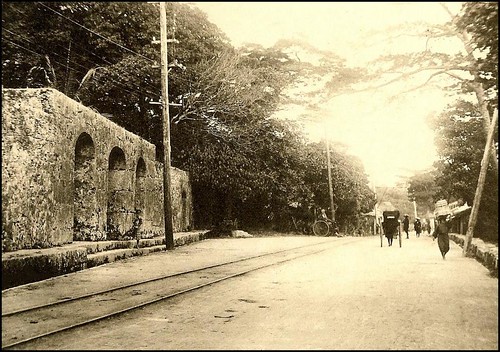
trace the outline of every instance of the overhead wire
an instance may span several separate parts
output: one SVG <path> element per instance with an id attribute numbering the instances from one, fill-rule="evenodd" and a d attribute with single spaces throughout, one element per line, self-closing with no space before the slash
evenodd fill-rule
<path id="1" fill-rule="evenodd" d="M 67 17 L 59 12 L 44 4 L 40 2 L 35 2 L 38 4 L 76 25 L 113 44 L 133 54 L 143 58 L 153 63 L 157 63 L 157 61 L 147 57 L 128 48 L 100 34 Z M 175 39 L 176 21 L 176 17 L 174 12 L 174 21 L 173 25 L 174 39 L 172 47 L 173 51 L 173 55 L 175 56 Z M 189 80 L 185 79 L 182 77 L 176 77 L 176 78 L 188 83 L 193 83 Z M 105 60 L 93 53 L 92 54 L 99 58 Z M 135 91 L 143 94 L 142 91 L 135 90 Z M 151 92 L 145 91 L 151 94 L 156 94 Z M 116 83 L 119 83 L 112 79 L 110 79 Z M 342 166 L 341 169 L 345 169 Z M 128 91 L 132 93 L 129 89 Z M 87 51 L 87 49 L 83 49 Z M 87 60 L 91 62 L 93 61 Z M 78 65 L 82 67 L 82 65 Z"/>
<path id="2" fill-rule="evenodd" d="M 109 42 L 114 44 L 119 47 L 129 52 L 141 57 L 154 63 L 156 63 L 156 60 L 154 60 L 141 54 L 134 51 L 98 33 L 90 29 L 71 19 L 65 16 L 59 12 L 44 4 L 40 2 L 35 2 L 38 4 L 44 7 L 62 17 L 69 21 L 90 32 Z"/>
<path id="3" fill-rule="evenodd" d="M 2 35 L 3 39 L 6 40 L 17 47 L 21 48 L 32 53 L 37 55 L 41 57 L 43 57 L 47 54 L 43 54 L 26 47 Z M 61 63 L 58 61 L 53 59 L 53 60 L 50 61 L 53 62 L 61 66 L 66 66 L 66 64 Z M 81 73 L 86 73 L 84 72 L 71 67 L 68 69 Z"/>
<path id="4" fill-rule="evenodd" d="M 100 34 L 86 27 L 71 19 L 67 17 L 55 10 L 39 2 L 36 2 L 56 14 L 76 25 L 110 42 L 111 43 L 116 45 L 123 49 L 127 50 L 129 52 L 139 56 L 156 64 L 158 60 L 154 60 L 132 50 L 108 38 L 107 38 Z M 186 79 L 178 76 L 175 78 L 183 81 L 187 83 L 191 83 L 191 81 Z M 175 38 L 175 24 L 175 13 L 174 16 L 174 40 Z M 175 40 L 174 43 L 173 50 L 175 56 Z M 150 85 L 152 87 L 157 88 L 156 86 Z M 23 11 L 17 10 L 21 12 Z M 102 58 L 98 56 L 97 57 Z"/>
<path id="5" fill-rule="evenodd" d="M 74 62 L 72 63 L 86 70 L 84 71 L 78 70 L 66 64 L 63 64 L 53 59 L 52 61 L 73 71 L 86 75 L 90 69 L 78 63 Z M 133 93 L 132 90 L 136 90 L 134 92 L 143 94 L 143 92 L 126 86 L 120 82 L 115 80 L 109 77 L 107 78 L 117 85 L 123 87 L 127 92 Z M 11 31 L 4 27 L 2 29 L 6 31 L 11 34 L 15 35 L 21 38 L 25 42 L 32 44 L 38 47 L 42 48 L 42 46 L 38 44 L 34 43 L 25 37 L 21 35 L 15 33 Z M 33 53 L 43 57 L 45 55 L 38 52 L 29 49 L 9 39 L 4 37 L 8 41 L 20 47 Z M 62 58 L 64 61 L 66 58 L 59 54 L 49 50 L 47 51 L 44 47 L 42 51 L 48 52 L 54 55 L 54 56 Z M 158 94 L 147 90 L 144 92 L 151 94 L 157 98 Z"/>
<path id="6" fill-rule="evenodd" d="M 116 89 L 124 91 L 133 94 L 137 93 L 142 96 L 147 95 L 143 93 L 147 93 L 151 94 L 150 99 L 154 100 L 158 99 L 159 93 L 155 93 L 148 90 L 142 91 L 125 86 L 121 83 L 109 77 L 106 77 L 107 81 L 111 81 L 114 82 Z M 43 55 L 39 52 L 35 51 L 6 38 L 11 43 L 17 47 L 37 55 L 43 57 L 47 50 L 39 45 L 34 43 L 25 37 L 5 28 L 7 32 L 21 38 L 21 41 L 42 48 Z M 73 61 L 73 64 L 83 68 L 85 72 L 82 71 L 69 66 L 67 59 L 68 58 L 49 50 L 48 52 L 63 59 L 66 63 L 66 65 L 56 60 L 52 60 L 54 63 L 69 70 L 83 74 L 87 74 L 90 69 L 78 63 Z M 39 4 L 74 24 L 90 32 L 99 36 L 104 39 L 108 39 L 103 36 L 83 26 L 52 9 L 40 3 Z M 156 63 L 156 61 L 146 57 L 111 40 L 108 41 L 124 49 L 149 61 Z M 89 50 L 78 45 L 74 46 L 82 49 L 102 61 L 112 65 L 112 63 Z M 145 81 L 143 82 L 147 85 L 155 89 L 158 88 L 157 87 Z M 24 11 L 14 8 L 14 10 L 21 14 L 26 15 Z M 85 58 L 89 62 L 92 64 L 97 65 L 95 61 Z M 177 77 L 186 82 L 191 82 L 181 77 Z M 67 49 L 58 44 L 55 44 L 66 51 Z M 97 77 L 98 80 L 102 81 L 105 77 Z M 137 77 L 141 78 L 141 76 L 135 71 Z"/>
<path id="7" fill-rule="evenodd" d="M 105 37 L 96 32 L 89 29 L 75 21 L 67 17 L 47 6 L 43 4 L 38 2 L 38 4 L 39 4 L 60 16 L 79 26 L 92 33 L 120 47 L 121 48 L 126 50 L 132 53 L 148 60 L 152 62 L 156 63 L 156 60 L 153 60 L 128 48 L 125 47 L 120 44 L 113 41 L 108 38 Z M 173 34 L 174 36 L 173 46 L 172 44 L 173 55 L 175 56 L 175 39 L 176 21 L 176 17 L 174 12 Z M 192 82 L 181 77 L 175 77 L 189 83 L 191 83 Z"/>
<path id="8" fill-rule="evenodd" d="M 86 27 L 44 4 L 39 2 L 35 2 L 38 4 L 68 21 L 84 29 L 133 54 L 141 57 L 149 61 L 156 63 L 157 61 L 149 58 L 126 47 Z M 110 80 L 123 89 L 123 90 L 133 94 L 134 93 L 144 94 L 144 92 L 148 93 L 157 98 L 159 94 L 147 90 L 145 91 L 141 91 L 125 86 L 120 82 L 108 77 L 108 80 Z M 73 64 L 82 67 L 85 71 L 85 72 L 69 67 L 68 63 L 63 64 L 55 60 L 52 60 L 57 64 L 76 72 L 87 74 L 90 69 L 74 61 Z M 97 58 L 109 64 L 113 64 L 91 51 L 78 45 L 74 45 L 80 48 L 91 54 Z M 175 57 L 175 41 L 176 23 L 175 12 L 174 15 L 174 21 L 173 28 L 174 34 L 174 39 L 172 47 L 173 54 Z M 10 33 L 18 36 L 28 43 L 36 45 L 40 47 L 40 45 L 33 43 L 28 39 L 7 29 L 6 30 Z M 11 42 L 15 45 L 38 55 L 43 56 L 43 54 L 36 52 L 14 42 L 9 40 Z M 175 78 L 190 84 L 191 85 L 192 81 L 179 76 Z M 52 51 L 50 52 L 66 61 L 68 59 Z M 14 8 L 16 12 L 26 15 L 24 11 Z M 86 58 L 86 61 L 96 65 L 96 62 Z M 147 82 L 143 82 L 156 89 L 157 87 Z M 57 43 L 56 45 L 66 50 L 68 50 Z M 135 75 L 140 78 L 141 77 L 137 74 Z M 45 47 L 42 51 L 46 51 Z"/>
<path id="9" fill-rule="evenodd" d="M 134 94 L 134 93 L 138 93 L 142 95 L 145 95 L 143 91 L 131 88 L 124 85 L 120 82 L 113 79 L 114 78 L 107 77 L 107 79 L 115 83 L 116 86 L 122 87 L 121 90 Z M 3 36 L 3 40 L 4 39 L 16 46 L 23 49 L 28 51 L 41 57 L 44 57 L 45 55 L 21 45 L 10 39 Z M 68 67 L 68 69 L 78 73 L 85 74 L 88 72 L 88 68 L 77 63 L 75 64 L 79 66 L 83 67 L 86 71 L 79 70 L 72 67 Z M 56 60 L 52 60 L 50 61 L 63 67 L 67 67 L 67 65 Z M 147 93 L 152 94 L 156 99 L 158 95 L 148 91 L 144 91 Z M 50 51 L 50 53 L 54 54 L 65 59 L 62 56 Z"/>
<path id="10" fill-rule="evenodd" d="M 21 38 L 25 41 L 36 46 L 41 47 L 39 44 L 35 44 L 25 37 L 10 30 L 4 27 L 1 28 L 8 32 Z M 91 69 L 73 61 L 73 63 L 85 69 L 87 71 L 83 72 L 78 70 L 73 69 L 73 71 L 85 74 Z M 107 60 L 102 58 L 90 51 L 77 45 L 76 46 L 81 48 L 101 59 L 105 62 Z M 113 79 L 109 78 L 109 79 L 117 84 L 125 88 L 126 87 L 131 89 L 133 88 L 128 87 Z M 52 51 L 49 51 L 53 54 L 66 60 L 66 58 L 59 54 Z M 146 92 L 155 96 L 157 98 L 158 94 L 150 91 L 146 91 Z M 20 10 L 14 9 L 19 13 L 26 15 L 26 13 Z M 151 87 L 156 89 L 157 87 L 151 84 L 144 82 Z M 96 62 L 89 59 L 85 60 L 97 65 Z M 57 44 L 56 45 L 66 50 L 66 48 L 63 48 L 61 45 Z M 138 93 L 142 93 L 138 90 L 134 90 Z M 47 51 L 44 47 L 42 51 Z M 59 65 L 63 65 L 61 63 L 57 62 Z M 43 55 L 37 52 L 36 54 Z M 128 92 L 133 92 L 131 91 L 127 89 Z M 141 78 L 138 74 L 137 77 Z M 108 61 L 109 64 L 113 64 L 111 63 Z M 24 49 L 28 48 L 23 47 Z"/>
<path id="11" fill-rule="evenodd" d="M 110 65 L 113 65 L 113 63 L 82 46 L 77 44 L 73 43 L 74 46 L 85 51 L 90 54 L 102 61 Z M 144 82 L 144 83 L 152 88 L 156 89 L 160 89 L 158 87 L 152 84 L 145 81 Z M 97 66 L 101 65 L 90 59 L 89 58 L 85 58 L 85 60 Z M 15 11 L 26 16 L 26 13 L 16 8 L 13 8 Z M 133 69 L 136 74 L 137 77 L 141 78 L 137 71 L 135 67 Z M 60 44 L 56 44 L 56 45 L 64 50 L 68 50 L 66 48 L 61 46 Z"/>

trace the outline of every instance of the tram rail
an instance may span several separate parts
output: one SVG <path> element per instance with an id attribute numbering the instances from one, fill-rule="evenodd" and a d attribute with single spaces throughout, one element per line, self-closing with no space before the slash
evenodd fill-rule
<path id="1" fill-rule="evenodd" d="M 328 250 L 333 246 L 320 246 L 326 244 L 345 245 L 355 240 L 339 243 L 327 241 L 236 259 L 228 262 L 220 263 L 148 279 L 57 301 L 4 313 L 2 311 L 2 350 L 26 344 L 35 340 L 86 325 L 146 306 L 158 302 L 176 297 L 228 279 L 244 275 L 250 272 Z M 77 316 L 79 320 L 75 321 Z"/>

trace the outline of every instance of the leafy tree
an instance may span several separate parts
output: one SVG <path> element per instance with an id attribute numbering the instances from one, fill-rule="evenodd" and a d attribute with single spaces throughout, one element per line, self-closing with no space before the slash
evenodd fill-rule
<path id="1" fill-rule="evenodd" d="M 473 203 L 486 137 L 483 132 L 483 118 L 477 107 L 468 101 L 459 101 L 432 121 L 438 132 L 436 143 L 439 155 L 439 159 L 435 164 L 438 171 L 435 182 L 438 188 L 435 196 L 452 201 L 461 199 L 469 204 Z M 497 241 L 498 237 L 498 186 L 496 174 L 493 165 L 489 163 L 485 184 L 485 190 L 479 210 L 478 219 L 475 232 L 480 238 Z"/>
<path id="2" fill-rule="evenodd" d="M 438 174 L 436 182 L 439 188 L 435 196 L 448 197 L 465 197 L 471 205 L 479 171 L 477 165 L 482 158 L 485 138 L 491 123 L 491 114 L 497 106 L 498 92 L 498 3 L 490 2 L 466 2 L 459 14 L 453 15 L 444 3 L 439 4 L 450 16 L 450 21 L 443 25 L 431 25 L 427 23 L 415 23 L 392 29 L 396 37 L 404 35 L 421 38 L 424 50 L 403 54 L 382 56 L 371 65 L 373 77 L 382 80 L 375 86 L 380 87 L 399 82 L 410 82 L 411 79 L 420 78 L 422 83 L 415 84 L 401 94 L 428 87 L 432 85 L 456 94 L 458 101 L 454 108 L 458 111 L 445 112 L 452 114 L 440 122 L 436 141 L 440 150 L 440 159 L 436 166 Z M 487 208 L 498 203 L 484 200 L 480 207 L 480 217 L 484 221 L 479 221 L 477 231 L 497 233 L 492 226 L 486 225 L 493 219 L 497 219 L 497 213 Z M 437 49 L 432 45 L 435 41 L 445 39 L 458 40 L 463 44 L 460 52 L 452 53 Z M 498 146 L 497 141 L 492 148 L 490 160 L 493 166 L 488 172 L 487 178 L 493 178 L 495 184 L 498 177 Z M 473 97 L 476 103 L 467 105 L 463 101 Z M 491 194 L 495 195 L 497 188 L 493 186 Z M 454 115 L 462 117 L 459 119 L 453 118 Z M 477 130 L 478 125 L 483 130 Z"/>
<path id="3" fill-rule="evenodd" d="M 369 181 L 359 158 L 347 154 L 341 151 L 341 148 L 334 145 L 330 150 L 331 172 L 334 204 L 338 207 L 335 209 L 336 215 L 336 220 L 339 224 L 342 231 L 346 231 L 348 227 L 357 227 L 360 223 L 362 213 L 369 212 L 373 207 L 375 203 L 375 198 L 374 193 L 369 187 Z M 308 187 L 305 194 L 311 195 L 309 199 L 303 201 L 311 201 L 316 207 L 330 209 L 330 202 L 327 167 L 326 147 L 323 141 L 318 143 L 309 143 L 306 150 L 307 154 L 306 174 L 304 178 L 307 182 Z"/>
<path id="4" fill-rule="evenodd" d="M 403 36 L 421 38 L 423 50 L 402 54 L 387 54 L 376 59 L 370 67 L 371 69 L 369 77 L 379 82 L 376 86 L 378 88 L 399 82 L 408 82 L 412 87 L 398 93 L 399 95 L 432 86 L 454 92 L 458 95 L 472 95 L 476 98 L 482 117 L 484 131 L 486 135 L 490 124 L 492 112 L 497 105 L 498 93 L 497 63 L 498 49 L 498 3 L 474 2 L 468 2 L 463 4 L 462 11 L 454 16 L 444 3 L 435 4 L 441 6 L 450 16 L 450 21 L 442 25 L 434 25 L 427 23 L 410 23 L 390 30 L 394 34 L 389 40 Z M 435 41 L 446 39 L 452 41 L 457 40 L 462 43 L 463 48 L 460 52 L 452 53 L 441 50 L 439 46 L 433 47 Z M 498 162 L 493 153 L 491 159 L 495 166 L 498 173 Z M 418 84 L 413 82 L 423 82 Z"/>
<path id="5" fill-rule="evenodd" d="M 430 171 L 425 172 L 412 176 L 409 180 L 409 184 L 407 189 L 408 193 L 408 199 L 411 201 L 415 200 L 418 206 L 422 209 L 421 213 L 433 212 L 437 199 L 436 196 L 439 189 L 435 182 L 436 172 L 433 170 Z"/>
<path id="6" fill-rule="evenodd" d="M 326 180 L 321 173 L 325 170 L 323 149 L 307 143 L 296 124 L 271 117 L 286 95 L 286 89 L 294 84 L 302 84 L 321 76 L 338 79 L 348 71 L 333 53 L 326 53 L 319 67 L 294 59 L 283 43 L 271 48 L 249 46 L 238 51 L 231 47 L 225 35 L 213 24 L 208 21 L 205 14 L 190 4 L 172 2 L 167 5 L 168 38 L 178 40 L 168 44 L 169 87 L 171 128 L 172 164 L 190 172 L 193 184 L 195 213 L 198 226 L 215 224 L 225 218 L 237 218 L 247 224 L 282 223 L 287 219 L 290 202 L 311 203 Z M 160 60 L 160 49 L 152 40 L 160 36 L 158 4 L 148 3 L 94 2 L 60 2 L 14 3 L 3 2 L 2 78 L 4 87 L 26 87 L 26 74 L 41 57 L 48 56 L 55 69 L 56 89 L 92 108 L 130 131 L 157 145 L 158 159 L 162 160 L 162 115 L 160 102 L 161 92 L 160 76 L 157 64 Z M 349 158 L 339 154 L 339 159 L 345 164 L 335 180 L 336 195 L 346 216 L 352 216 L 368 206 L 370 195 L 359 163 L 350 163 Z"/>
<path id="7" fill-rule="evenodd" d="M 470 48 L 467 50 L 483 54 L 476 57 L 478 69 L 476 75 L 478 81 L 482 83 L 485 89 L 488 90 L 498 85 L 498 3 L 492 2 L 466 2 L 463 7 L 463 14 L 456 21 L 457 28 L 462 31 L 462 36 L 468 41 Z M 496 107 L 496 101 L 490 99 L 489 103 Z"/>
<path id="8" fill-rule="evenodd" d="M 411 200 L 408 199 L 407 186 L 403 184 L 399 184 L 393 187 L 377 187 L 377 198 L 379 205 L 387 202 L 391 203 L 395 209 L 400 211 L 401 218 L 405 214 L 409 214 L 409 215 L 414 213 L 414 208 Z"/>

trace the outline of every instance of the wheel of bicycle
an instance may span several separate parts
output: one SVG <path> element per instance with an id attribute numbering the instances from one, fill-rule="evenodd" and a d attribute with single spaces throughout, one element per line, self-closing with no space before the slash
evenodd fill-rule
<path id="1" fill-rule="evenodd" d="M 329 232 L 329 224 L 325 221 L 321 220 L 317 220 L 313 225 L 313 231 L 316 236 L 327 236 Z"/>

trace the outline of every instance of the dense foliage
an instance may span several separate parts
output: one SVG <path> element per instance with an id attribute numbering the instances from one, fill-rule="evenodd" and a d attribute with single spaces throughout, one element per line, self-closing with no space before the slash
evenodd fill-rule
<path id="1" fill-rule="evenodd" d="M 469 102 L 460 101 L 455 105 L 450 107 L 449 111 L 444 112 L 433 120 L 439 136 L 436 141 L 440 158 L 435 164 L 437 171 L 435 181 L 437 188 L 435 199 L 447 199 L 451 201 L 461 199 L 469 205 L 473 204 L 476 189 L 486 140 L 483 127 L 482 117 L 475 106 Z M 498 237 L 498 177 L 491 160 L 488 165 L 484 189 L 482 196 L 475 233 L 479 237 L 490 240 L 497 241 Z M 499 136 L 497 131 L 494 136 Z"/>
<path id="2" fill-rule="evenodd" d="M 487 89 L 493 88 L 497 91 L 498 81 L 498 2 L 466 2 L 463 7 L 463 15 L 458 18 L 457 23 L 457 28 L 467 33 L 470 37 L 470 45 L 472 49 L 483 54 L 477 58 L 477 67 L 479 74 L 482 78 L 481 81 Z M 492 101 L 491 104 L 496 104 L 496 101 Z"/>
<path id="3" fill-rule="evenodd" d="M 464 92 L 473 92 L 477 98 L 477 103 L 472 103 L 468 100 L 460 99 L 446 111 L 433 121 L 439 132 L 437 142 L 440 159 L 436 164 L 437 170 L 436 184 L 439 188 L 437 196 L 452 200 L 461 198 L 469 204 L 473 203 L 479 176 L 491 114 L 498 105 L 498 3 L 490 2 L 466 2 L 463 7 L 461 15 L 455 20 L 457 30 L 466 42 L 466 47 L 475 53 L 474 60 L 469 56 L 472 81 L 465 81 L 462 87 Z M 498 242 L 498 124 L 494 136 L 494 143 L 489 160 L 485 183 L 479 208 L 478 219 L 474 233 L 479 237 Z"/>
<path id="4" fill-rule="evenodd" d="M 167 33 L 172 41 L 168 44 L 170 121 L 171 125 L 171 164 L 189 172 L 192 180 L 196 228 L 210 226 L 225 220 L 237 218 L 242 226 L 276 226 L 283 229 L 289 226 L 295 204 L 308 214 L 329 204 L 325 162 L 324 145 L 308 143 L 301 132 L 302 125 L 271 117 L 284 98 L 285 90 L 313 76 L 328 76 L 328 91 L 336 91 L 335 81 L 347 82 L 355 77 L 355 72 L 344 68 L 341 60 L 328 52 L 318 68 L 293 58 L 286 49 L 295 43 L 282 43 L 268 49 L 253 44 L 238 50 L 230 45 L 225 35 L 197 8 L 187 3 L 167 3 Z M 40 65 L 55 73 L 51 86 L 97 111 L 130 131 L 157 145 L 157 160 L 163 160 L 160 69 L 160 47 L 156 42 L 160 37 L 158 4 L 141 2 L 47 2 L 26 3 L 2 2 L 2 76 L 4 88 L 23 88 L 28 86 L 28 73 L 33 66 Z M 359 161 L 338 151 L 332 150 L 334 191 L 339 221 L 344 224 L 358 222 L 359 214 L 373 207 L 373 193 L 369 190 L 367 178 Z"/>
<path id="5" fill-rule="evenodd" d="M 420 173 L 415 175 L 409 179 L 409 184 L 407 189 L 408 195 L 408 199 L 411 201 L 415 200 L 416 204 L 418 204 L 419 212 L 422 214 L 433 213 L 438 196 L 437 193 L 439 189 L 436 183 L 436 170 L 431 170 L 426 172 Z"/>

